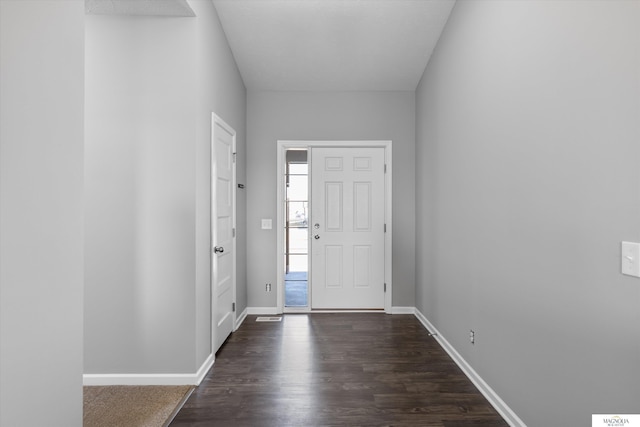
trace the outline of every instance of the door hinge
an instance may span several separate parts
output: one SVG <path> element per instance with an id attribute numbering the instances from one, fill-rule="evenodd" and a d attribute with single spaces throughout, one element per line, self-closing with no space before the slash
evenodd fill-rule
<path id="1" fill-rule="evenodd" d="M 384 227 L 384 233 L 388 232 L 387 231 L 387 226 L 385 222 Z"/>
<path id="2" fill-rule="evenodd" d="M 236 235 L 236 230 L 234 227 L 232 230 L 232 237 L 234 237 L 235 239 Z"/>
<path id="3" fill-rule="evenodd" d="M 384 173 L 388 172 L 387 171 L 387 166 L 388 165 L 384 164 Z"/>
<path id="4" fill-rule="evenodd" d="M 232 311 L 235 312 L 236 310 L 236 304 L 234 301 L 232 304 Z"/>
<path id="5" fill-rule="evenodd" d="M 387 284 L 385 282 L 384 284 L 384 292 L 386 293 L 387 288 Z"/>
<path id="6" fill-rule="evenodd" d="M 236 162 L 237 153 L 236 152 L 232 153 L 233 155 L 233 163 L 237 163 Z"/>

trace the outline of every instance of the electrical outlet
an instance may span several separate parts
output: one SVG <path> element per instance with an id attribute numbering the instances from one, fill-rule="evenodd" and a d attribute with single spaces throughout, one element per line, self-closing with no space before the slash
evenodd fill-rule
<path id="1" fill-rule="evenodd" d="M 272 284 L 268 283 L 265 286 L 265 291 L 267 292 L 271 292 L 271 285 Z"/>
<path id="2" fill-rule="evenodd" d="M 471 344 L 475 344 L 475 332 L 472 330 L 470 330 L 470 332 L 469 336 Z"/>

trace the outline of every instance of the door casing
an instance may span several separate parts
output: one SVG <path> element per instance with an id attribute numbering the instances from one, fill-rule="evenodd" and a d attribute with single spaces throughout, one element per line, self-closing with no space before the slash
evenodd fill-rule
<path id="1" fill-rule="evenodd" d="M 392 277 L 392 154 L 392 140 L 348 141 L 349 140 L 327 141 L 280 140 L 277 143 L 277 226 L 278 230 L 277 235 L 277 309 L 278 313 L 291 312 L 309 312 L 311 308 L 284 308 L 284 257 L 279 255 L 284 254 L 284 237 L 280 225 L 284 223 L 284 173 L 286 162 L 286 150 L 291 149 L 309 149 L 313 147 L 381 147 L 385 149 L 385 164 L 386 168 L 385 179 L 385 217 L 386 231 L 384 239 L 385 265 L 385 301 L 384 312 L 392 314 L 392 294 L 393 290 Z M 314 161 L 310 156 L 308 161 Z"/>

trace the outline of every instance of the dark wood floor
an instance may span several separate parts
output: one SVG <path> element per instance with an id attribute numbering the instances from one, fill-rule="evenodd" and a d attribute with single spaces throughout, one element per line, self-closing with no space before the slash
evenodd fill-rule
<path id="1" fill-rule="evenodd" d="M 260 323 L 250 315 L 219 351 L 212 370 L 178 413 L 170 426 L 508 426 L 414 316 L 371 313 L 345 313 L 338 314 L 285 315 L 281 323 Z"/>

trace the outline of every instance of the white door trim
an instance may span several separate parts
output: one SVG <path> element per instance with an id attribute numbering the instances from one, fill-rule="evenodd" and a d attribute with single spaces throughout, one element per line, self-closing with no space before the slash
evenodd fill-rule
<path id="1" fill-rule="evenodd" d="M 392 205 L 392 141 L 388 140 L 376 141 L 317 141 L 295 140 L 278 140 L 277 145 L 277 253 L 277 311 L 282 314 L 285 310 L 284 303 L 284 255 L 284 233 L 280 232 L 281 224 L 284 224 L 284 169 L 286 161 L 285 157 L 287 149 L 298 148 L 309 149 L 313 147 L 381 147 L 385 149 L 385 163 L 386 167 L 385 180 L 385 222 L 386 226 L 385 241 L 385 282 L 386 286 L 384 311 L 390 315 L 392 311 L 392 295 L 393 291 L 392 278 Z M 305 310 L 296 309 L 291 311 L 310 311 L 309 309 Z"/>
<path id="2" fill-rule="evenodd" d="M 232 144 L 233 157 L 232 168 L 232 189 L 231 193 L 232 203 L 232 226 L 235 231 L 237 224 L 236 215 L 237 211 L 236 202 L 237 183 L 235 154 L 236 152 L 236 131 L 221 118 L 212 112 L 210 150 L 211 148 L 210 158 L 211 162 L 210 167 L 211 200 L 210 201 L 210 250 L 209 254 L 210 264 L 211 315 L 211 352 L 215 357 L 216 347 L 216 333 L 217 327 L 216 316 L 217 300 L 214 283 L 214 266 L 212 254 L 215 244 L 214 240 L 215 212 L 214 205 L 216 201 L 216 183 L 215 132 L 216 123 L 233 137 Z M 232 237 L 232 282 L 231 286 L 232 290 L 232 298 L 234 305 L 236 302 L 236 286 L 237 256 L 236 252 L 237 244 L 236 232 Z M 235 330 L 237 319 L 237 313 L 234 309 L 232 313 L 232 331 Z"/>

